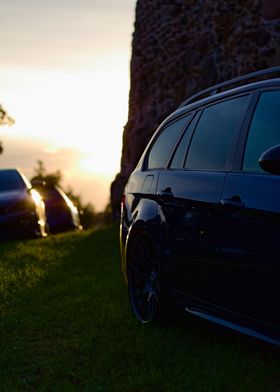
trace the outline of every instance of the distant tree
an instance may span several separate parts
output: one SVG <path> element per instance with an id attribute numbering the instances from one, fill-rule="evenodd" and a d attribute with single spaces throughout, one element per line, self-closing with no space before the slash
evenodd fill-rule
<path id="1" fill-rule="evenodd" d="M 14 124 L 15 120 L 11 117 L 9 116 L 7 112 L 0 103 L 0 126 L 8 125 L 10 126 Z M 0 155 L 3 151 L 3 146 L 1 140 L 0 143 Z"/>
<path id="2" fill-rule="evenodd" d="M 9 125 L 10 126 L 14 124 L 15 120 L 11 117 L 9 116 L 7 112 L 1 104 L 0 105 L 0 124 L 1 126 L 5 125 Z"/>
<path id="3" fill-rule="evenodd" d="M 35 180 L 44 181 L 48 186 L 60 185 L 60 184 L 62 180 L 62 175 L 60 171 L 60 170 L 51 173 L 47 173 L 43 161 L 39 160 L 37 160 L 37 166 L 34 170 L 35 172 L 35 176 L 30 180 L 33 181 L 37 181 Z"/>

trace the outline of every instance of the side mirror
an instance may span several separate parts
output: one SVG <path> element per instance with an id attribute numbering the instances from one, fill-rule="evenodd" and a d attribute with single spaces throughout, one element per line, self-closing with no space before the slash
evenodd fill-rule
<path id="1" fill-rule="evenodd" d="M 258 161 L 261 168 L 265 171 L 272 174 L 276 175 L 280 175 L 280 144 L 269 149 L 262 153 Z"/>

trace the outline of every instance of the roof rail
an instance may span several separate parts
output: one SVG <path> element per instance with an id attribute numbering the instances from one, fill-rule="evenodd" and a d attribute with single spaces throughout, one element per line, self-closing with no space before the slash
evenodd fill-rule
<path id="1" fill-rule="evenodd" d="M 277 66 L 269 68 L 262 70 L 257 71 L 241 76 L 237 77 L 228 81 L 223 82 L 203 90 L 200 92 L 193 95 L 181 103 L 179 107 L 177 108 L 181 108 L 193 102 L 197 101 L 200 97 L 214 95 L 218 93 L 220 89 L 230 86 L 243 81 L 264 76 L 270 75 L 276 73 L 280 73 L 280 66 Z"/>

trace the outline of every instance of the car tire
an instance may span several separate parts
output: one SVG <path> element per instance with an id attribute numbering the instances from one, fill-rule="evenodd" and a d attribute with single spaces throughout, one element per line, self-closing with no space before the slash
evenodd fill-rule
<path id="1" fill-rule="evenodd" d="M 167 290 L 162 277 L 160 266 L 159 253 L 153 240 L 147 233 L 142 232 L 133 239 L 128 253 L 127 266 L 128 291 L 131 309 L 136 318 L 142 323 L 148 323 L 154 321 L 165 321 L 168 313 L 169 305 Z"/>

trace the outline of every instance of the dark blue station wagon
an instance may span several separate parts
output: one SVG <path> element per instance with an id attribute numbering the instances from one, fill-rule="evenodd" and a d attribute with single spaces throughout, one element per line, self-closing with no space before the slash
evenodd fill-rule
<path id="1" fill-rule="evenodd" d="M 129 178 L 123 196 L 120 235 L 123 274 L 128 284 L 128 291 L 132 311 L 138 320 L 144 323 L 165 317 L 170 303 L 178 305 L 186 312 L 275 344 L 280 345 L 280 130 L 280 78 L 268 79 L 269 75 L 280 73 L 280 66 L 249 74 L 215 86 L 196 95 L 185 102 L 161 124 L 145 150 L 136 168 Z"/>

